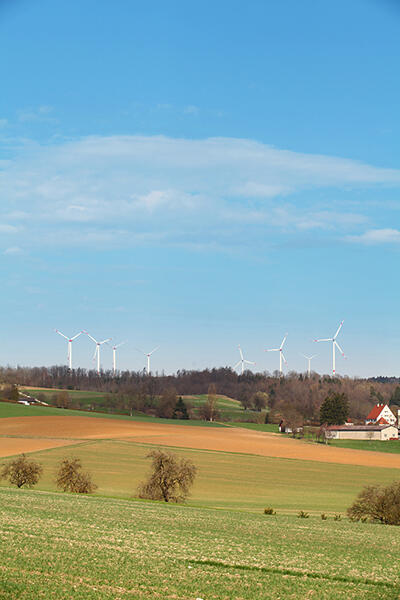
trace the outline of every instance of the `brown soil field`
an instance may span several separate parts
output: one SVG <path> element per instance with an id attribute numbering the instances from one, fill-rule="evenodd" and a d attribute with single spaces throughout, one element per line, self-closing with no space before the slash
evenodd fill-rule
<path id="1" fill-rule="evenodd" d="M 400 468 L 400 455 L 355 450 L 314 444 L 284 437 L 278 434 L 269 433 L 237 428 L 206 428 L 143 422 L 123 421 L 99 418 L 57 416 L 22 417 L 2 418 L 0 424 L 0 434 L 2 438 L 0 445 L 0 455 L 5 456 L 3 450 L 7 452 L 7 443 L 14 453 L 26 452 L 74 443 L 78 440 L 99 439 L 117 439 L 156 445 L 191 448 L 260 455 L 264 456 L 376 467 Z"/>
<path id="2" fill-rule="evenodd" d="M 31 452 L 44 450 L 57 447 L 66 446 L 76 443 L 72 440 L 64 439 L 42 439 L 16 438 L 18 437 L 12 438 L 4 437 L 0 439 L 0 457 L 5 457 L 15 455 L 24 452 L 28 453 Z"/>

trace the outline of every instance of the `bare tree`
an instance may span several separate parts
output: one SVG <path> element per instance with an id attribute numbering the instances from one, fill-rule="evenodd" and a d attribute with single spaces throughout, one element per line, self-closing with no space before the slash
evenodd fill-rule
<path id="1" fill-rule="evenodd" d="M 93 493 L 97 489 L 97 485 L 92 480 L 90 473 L 82 471 L 82 465 L 80 459 L 76 458 L 64 458 L 59 465 L 56 475 L 56 485 L 65 492 L 82 493 Z"/>
<path id="2" fill-rule="evenodd" d="M 41 464 L 32 459 L 28 459 L 23 453 L 22 455 L 14 459 L 2 467 L 1 473 L 1 477 L 9 480 L 10 484 L 15 485 L 19 488 L 26 486 L 30 488 L 37 484 L 43 471 Z"/>
<path id="3" fill-rule="evenodd" d="M 216 388 L 214 384 L 210 384 L 208 388 L 208 395 L 206 403 L 200 407 L 200 414 L 205 420 L 212 421 L 217 420 L 220 416 L 220 412 L 217 406 L 217 399 Z"/>
<path id="4" fill-rule="evenodd" d="M 194 482 L 197 470 L 194 464 L 190 460 L 178 457 L 169 451 L 157 449 L 150 452 L 147 457 L 152 459 L 152 472 L 147 480 L 140 485 L 138 489 L 138 493 L 139 497 L 155 500 L 162 500 L 166 502 L 178 502 L 186 500 L 190 489 Z"/>

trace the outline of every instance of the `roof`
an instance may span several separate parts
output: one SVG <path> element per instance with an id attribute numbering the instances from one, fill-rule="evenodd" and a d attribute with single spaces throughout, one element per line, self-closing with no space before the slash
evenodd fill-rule
<path id="1" fill-rule="evenodd" d="M 377 423 L 379 425 L 389 425 L 388 421 L 382 417 L 381 417 Z"/>
<path id="2" fill-rule="evenodd" d="M 393 425 L 387 424 L 385 425 L 355 425 L 351 426 L 347 425 L 339 425 L 341 426 L 334 425 L 328 426 L 326 430 L 335 431 L 343 431 L 341 430 L 350 431 L 380 431 L 389 427 L 396 427 Z"/>
<path id="3" fill-rule="evenodd" d="M 382 403 L 375 405 L 370 412 L 367 417 L 367 420 L 376 420 L 379 416 L 386 405 Z"/>

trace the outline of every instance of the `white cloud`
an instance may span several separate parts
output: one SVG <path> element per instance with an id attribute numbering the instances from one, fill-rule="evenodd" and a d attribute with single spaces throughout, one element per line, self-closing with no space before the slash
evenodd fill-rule
<path id="1" fill-rule="evenodd" d="M 385 228 L 381 229 L 377 229 L 369 230 L 360 235 L 347 236 L 347 240 L 352 242 L 356 242 L 368 245 L 377 244 L 396 244 L 400 243 L 400 230 L 389 228 Z"/>
<path id="2" fill-rule="evenodd" d="M 1 118 L 0 121 L 0 128 L 3 128 L 7 126 L 8 124 L 8 120 L 4 118 Z"/>
<path id="3" fill-rule="evenodd" d="M 18 228 L 16 226 L 8 224 L 1 224 L 0 222 L 0 233 L 8 234 L 9 233 L 16 233 L 18 232 Z"/>
<path id="4" fill-rule="evenodd" d="M 193 105 L 189 105 L 184 108 L 184 114 L 194 115 L 198 115 L 199 113 L 199 109 L 197 106 Z"/>
<path id="5" fill-rule="evenodd" d="M 319 155 L 309 155 L 275 148 L 255 141 L 230 138 L 212 138 L 201 140 L 176 139 L 159 136 L 92 136 L 76 140 L 61 141 L 52 145 L 41 145 L 28 141 L 16 150 L 14 158 L 3 165 L 0 175 L 0 194 L 4 215 L 15 215 L 16 219 L 28 219 L 40 232 L 40 240 L 44 243 L 101 243 L 115 243 L 115 231 L 122 243 L 150 243 L 152 239 L 165 242 L 179 239 L 182 244 L 198 244 L 201 237 L 207 236 L 224 241 L 220 232 L 242 227 L 269 227 L 295 231 L 314 229 L 335 230 L 356 227 L 366 221 L 366 217 L 332 206 L 327 210 L 308 198 L 308 193 L 331 188 L 338 190 L 351 187 L 400 186 L 400 170 L 379 168 L 353 160 Z M 176 235 L 181 231 L 192 232 L 190 237 Z M 43 108 L 41 112 L 44 116 L 51 110 Z M 9 233 L 18 229 L 10 225 Z"/>
<path id="6" fill-rule="evenodd" d="M 18 246 L 12 246 L 5 249 L 4 252 L 5 255 L 15 255 L 22 254 L 23 252 L 23 250 Z"/>

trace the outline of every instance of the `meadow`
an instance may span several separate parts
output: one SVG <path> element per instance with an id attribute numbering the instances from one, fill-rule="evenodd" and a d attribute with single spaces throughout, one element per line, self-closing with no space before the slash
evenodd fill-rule
<path id="1" fill-rule="evenodd" d="M 122 600 L 126 598 L 141 600 L 160 598 L 168 600 L 267 600 L 301 599 L 336 600 L 340 599 L 393 600 L 399 597 L 400 581 L 397 564 L 400 543 L 397 528 L 311 517 L 307 520 L 285 515 L 268 516 L 228 510 L 207 509 L 148 502 L 77 496 L 22 490 L 0 489 L 0 527 L 2 538 L 2 562 L 0 574 L 0 598 L 15 598 L 29 600 L 40 598 L 88 600 Z"/>
<path id="2" fill-rule="evenodd" d="M 27 388 L 20 388 L 29 395 L 36 397 L 40 396 L 47 402 L 54 405 L 56 401 L 56 397 L 59 392 L 67 392 L 70 400 L 72 404 L 79 402 L 82 408 L 86 410 L 96 410 L 112 414 L 108 405 L 108 394 L 94 391 L 76 390 L 70 390 L 51 388 Z M 253 410 L 245 410 L 239 401 L 224 395 L 217 395 L 217 407 L 220 413 L 220 420 L 225 421 L 236 421 L 255 420 L 260 417 L 260 413 Z M 192 407 L 195 417 L 200 419 L 200 407 L 206 403 L 208 397 L 207 394 L 199 394 L 195 395 L 186 395 L 182 396 L 183 400 Z"/>

